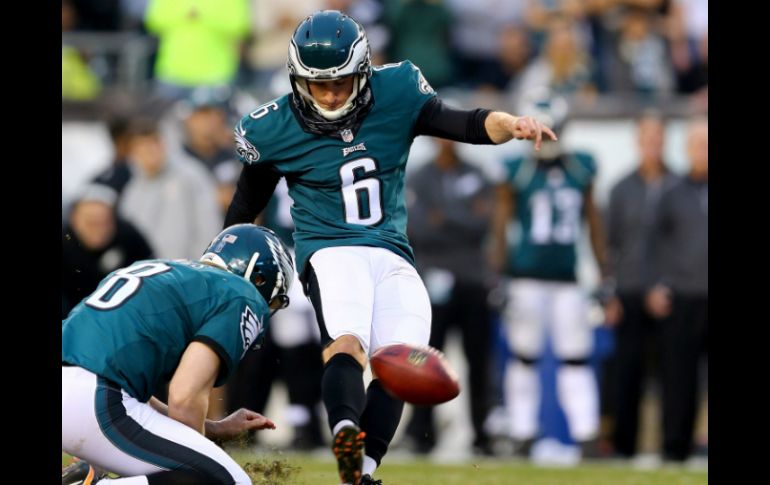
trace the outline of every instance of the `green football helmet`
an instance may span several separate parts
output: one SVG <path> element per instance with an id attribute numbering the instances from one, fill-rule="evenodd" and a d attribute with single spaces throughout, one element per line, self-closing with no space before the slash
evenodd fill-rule
<path id="1" fill-rule="evenodd" d="M 294 278 L 294 265 L 291 253 L 277 235 L 270 229 L 252 224 L 238 224 L 229 227 L 218 234 L 204 252 L 200 260 L 242 277 L 253 284 L 272 309 L 285 308 L 290 303 L 287 295 Z"/>
<path id="2" fill-rule="evenodd" d="M 363 27 L 352 18 L 336 10 L 326 10 L 317 12 L 303 20 L 296 29 L 290 42 L 287 65 L 293 92 L 293 107 L 309 131 L 330 134 L 359 125 L 363 117 L 369 110 L 373 101 L 367 81 L 371 73 L 371 57 L 369 43 Z M 333 111 L 324 109 L 313 99 L 308 87 L 308 81 L 329 81 L 355 75 L 352 93 L 343 106 Z"/>

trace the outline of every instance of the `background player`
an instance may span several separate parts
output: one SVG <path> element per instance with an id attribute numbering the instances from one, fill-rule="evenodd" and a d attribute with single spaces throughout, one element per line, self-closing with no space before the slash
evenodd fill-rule
<path id="1" fill-rule="evenodd" d="M 595 376 L 587 361 L 593 348 L 593 334 L 587 318 L 587 302 L 576 276 L 577 245 L 581 238 L 583 219 L 587 220 L 592 249 L 600 268 L 605 268 L 605 242 L 598 211 L 593 202 L 592 189 L 597 164 L 589 153 L 565 151 L 558 142 L 546 141 L 540 153 L 506 161 L 506 180 L 497 189 L 498 200 L 494 223 L 496 259 L 503 272 L 513 278 L 508 287 L 508 302 L 503 316 L 509 345 L 515 358 L 506 365 L 505 399 L 511 421 L 510 435 L 519 446 L 519 451 L 526 455 L 537 433 L 540 390 L 536 365 L 544 350 L 546 334 L 550 333 L 554 354 L 561 362 L 557 375 L 557 394 L 565 413 L 572 438 L 588 447 L 598 435 L 599 417 L 598 390 Z M 560 133 L 567 118 L 567 102 L 563 97 L 552 96 L 547 91 L 526 93 L 523 102 L 526 112 L 537 113 Z M 508 224 L 518 222 L 517 238 L 509 237 Z"/>

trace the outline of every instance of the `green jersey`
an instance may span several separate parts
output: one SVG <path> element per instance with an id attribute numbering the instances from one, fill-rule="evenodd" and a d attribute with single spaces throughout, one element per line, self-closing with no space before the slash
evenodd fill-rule
<path id="1" fill-rule="evenodd" d="M 223 385 L 248 349 L 261 341 L 268 324 L 269 308 L 255 287 L 241 277 L 217 268 L 186 260 L 144 260 L 109 274 L 91 295 L 76 306 L 62 324 L 62 362 L 79 366 L 116 383 L 129 394 L 142 402 L 146 401 L 171 379 L 187 346 L 194 340 L 208 345 L 219 355 L 221 366 L 215 385 Z"/>
<path id="2" fill-rule="evenodd" d="M 386 248 L 414 263 L 413 253 L 406 236 L 405 167 L 414 135 L 413 130 L 423 104 L 436 95 L 417 68 L 409 60 L 400 63 L 374 67 L 369 79 L 374 105 L 356 133 L 344 129 L 340 139 L 305 132 L 292 111 L 290 95 L 286 95 L 262 106 L 243 118 L 236 127 L 236 140 L 241 161 L 247 164 L 268 164 L 286 179 L 292 201 L 291 213 L 295 226 L 294 238 L 298 271 L 304 272 L 307 260 L 318 249 L 333 246 L 372 246 Z"/>
<path id="3" fill-rule="evenodd" d="M 586 153 L 568 153 L 551 162 L 539 161 L 532 158 L 517 158 L 506 161 L 507 181 L 514 191 L 515 217 L 519 224 L 517 238 L 509 243 L 506 271 L 510 276 L 516 277 L 563 281 L 576 281 L 576 246 L 581 233 L 586 192 L 591 185 L 596 172 L 596 164 L 592 156 Z"/>

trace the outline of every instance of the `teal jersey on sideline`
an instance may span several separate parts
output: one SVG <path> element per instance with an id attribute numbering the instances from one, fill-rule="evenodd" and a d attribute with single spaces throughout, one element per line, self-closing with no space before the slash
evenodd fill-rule
<path id="1" fill-rule="evenodd" d="M 343 134 L 343 140 L 304 132 L 292 111 L 290 95 L 286 95 L 262 106 L 240 120 L 235 131 L 239 155 L 244 164 L 265 163 L 285 177 L 293 203 L 291 213 L 295 226 L 294 238 L 298 271 L 302 274 L 310 256 L 319 249 L 332 246 L 373 246 L 389 249 L 414 264 L 414 257 L 406 235 L 405 167 L 414 135 L 413 130 L 421 109 L 435 94 L 417 67 L 408 61 L 375 67 L 369 79 L 374 105 L 356 133 Z"/>
<path id="2" fill-rule="evenodd" d="M 141 402 L 145 402 L 171 379 L 187 346 L 193 341 L 204 342 L 218 354 L 221 366 L 215 385 L 220 386 L 226 381 L 248 349 L 260 342 L 268 325 L 269 308 L 255 287 L 241 277 L 217 268 L 186 260 L 145 260 L 111 273 L 101 281 L 95 292 L 79 303 L 62 323 L 62 362 L 79 366 L 112 381 Z"/>
<path id="3" fill-rule="evenodd" d="M 586 193 L 596 173 L 596 164 L 592 156 L 586 153 L 568 153 L 551 162 L 542 162 L 530 157 L 513 159 L 505 162 L 507 173 L 507 182 L 514 191 L 515 217 L 519 224 L 516 241 L 509 241 L 506 273 L 515 277 L 562 281 L 576 281 L 576 246 L 581 234 Z"/>

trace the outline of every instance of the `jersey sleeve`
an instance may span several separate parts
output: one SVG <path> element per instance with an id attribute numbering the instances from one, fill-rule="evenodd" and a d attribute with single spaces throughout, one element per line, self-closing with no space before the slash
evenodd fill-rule
<path id="1" fill-rule="evenodd" d="M 429 100 L 436 97 L 436 93 L 417 66 L 407 60 L 404 63 L 408 81 L 405 86 L 406 93 L 409 100 L 409 104 L 413 106 L 412 123 L 415 123 L 424 104 Z"/>
<path id="2" fill-rule="evenodd" d="M 263 104 L 241 118 L 234 128 L 234 134 L 237 156 L 242 163 L 249 165 L 271 163 L 282 148 L 280 135 L 285 131 L 285 125 L 291 116 L 290 108 L 287 104 L 287 95 L 270 102 Z"/>
<path id="3" fill-rule="evenodd" d="M 256 344 L 261 344 L 267 325 L 267 317 L 268 311 L 266 305 L 255 300 L 243 297 L 230 298 L 217 308 L 195 334 L 193 340 L 206 344 L 216 352 L 220 359 L 222 365 L 215 383 L 215 388 L 225 383 L 234 371 L 245 352 Z"/>
<path id="4" fill-rule="evenodd" d="M 383 86 L 388 94 L 385 102 L 398 106 L 398 111 L 408 113 L 413 126 L 416 122 L 421 110 L 426 102 L 436 96 L 436 93 L 425 78 L 420 69 L 409 60 L 406 60 L 396 64 L 388 64 L 374 68 L 383 78 Z M 375 103 L 380 101 L 376 94 Z"/>

